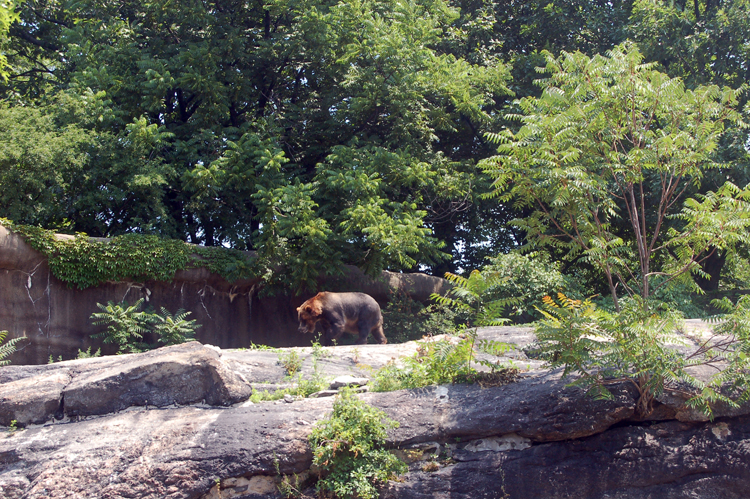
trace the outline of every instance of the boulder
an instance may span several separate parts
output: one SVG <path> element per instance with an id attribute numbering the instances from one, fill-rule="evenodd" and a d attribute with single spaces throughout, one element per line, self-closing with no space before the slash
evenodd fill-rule
<path id="1" fill-rule="evenodd" d="M 66 362 L 63 366 L 54 364 L 33 369 L 24 368 L 18 369 L 27 376 L 0 385 L 0 424 L 8 425 L 14 420 L 21 426 L 33 423 L 43 423 L 53 418 L 76 417 L 112 413 L 134 406 L 152 406 L 159 407 L 200 403 L 217 406 L 224 406 L 246 400 L 251 394 L 251 387 L 241 376 L 227 368 L 219 358 L 219 353 L 196 342 L 191 342 L 142 353 Z"/>

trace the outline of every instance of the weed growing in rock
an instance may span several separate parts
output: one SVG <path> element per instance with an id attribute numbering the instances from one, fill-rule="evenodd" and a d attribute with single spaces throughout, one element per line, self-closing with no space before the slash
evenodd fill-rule
<path id="1" fill-rule="evenodd" d="M 291 476 L 288 475 L 282 476 L 277 488 L 279 492 L 284 498 L 289 499 L 302 497 L 302 493 L 300 489 L 302 480 L 296 473 Z"/>
<path id="2" fill-rule="evenodd" d="M 303 360 L 295 350 L 290 351 L 290 354 L 284 354 L 283 350 L 279 350 L 279 361 L 284 366 L 288 373 L 285 379 L 293 383 L 293 386 L 278 390 L 272 392 L 268 390 L 254 391 L 250 398 L 250 402 L 257 403 L 265 401 L 281 400 L 286 394 L 298 397 L 307 397 L 312 394 L 325 389 L 328 385 L 328 381 L 322 372 L 318 362 L 320 358 L 332 355 L 326 350 L 317 343 L 318 348 L 313 343 L 312 358 L 312 375 L 306 379 L 300 371 Z M 286 366 L 285 361 L 289 361 L 292 367 L 296 367 L 293 373 L 289 374 L 291 370 Z"/>
<path id="3" fill-rule="evenodd" d="M 313 453 L 313 465 L 320 469 L 317 490 L 323 494 L 331 494 L 338 498 L 375 499 L 378 495 L 377 486 L 407 471 L 407 465 L 384 448 L 387 435 L 387 430 L 398 427 L 398 422 L 389 419 L 384 412 L 367 404 L 361 400 L 349 389 L 344 389 L 337 395 L 331 416 L 316 423 L 309 438 Z"/>
<path id="4" fill-rule="evenodd" d="M 286 352 L 282 351 L 278 352 L 278 358 L 279 364 L 283 366 L 286 371 L 288 376 L 292 376 L 298 372 L 301 368 L 303 363 L 303 359 L 296 350 L 291 349 Z"/>
<path id="5" fill-rule="evenodd" d="M 279 352 L 283 351 L 280 348 L 268 346 L 269 345 L 262 345 L 251 343 L 249 347 L 247 348 L 238 348 L 237 350 L 251 350 L 266 351 Z"/>
<path id="6" fill-rule="evenodd" d="M 76 358 L 77 359 L 93 358 L 102 356 L 101 355 L 101 349 L 96 349 L 98 350 L 92 353 L 91 350 L 92 346 L 89 346 L 87 350 L 83 351 L 79 349 Z"/>
<path id="7" fill-rule="evenodd" d="M 298 498 L 302 497 L 301 487 L 303 486 L 303 480 L 295 472 L 292 476 L 286 475 L 282 475 L 280 468 L 280 463 L 278 458 L 274 453 L 274 465 L 277 475 L 281 478 L 276 488 L 282 496 L 287 499 Z"/>
<path id="8" fill-rule="evenodd" d="M 319 333 L 312 342 L 311 345 L 312 349 L 311 353 L 314 359 L 318 360 L 330 357 L 333 355 L 333 352 L 325 347 L 320 343 L 321 336 Z M 334 344 L 335 347 L 335 341 Z"/>

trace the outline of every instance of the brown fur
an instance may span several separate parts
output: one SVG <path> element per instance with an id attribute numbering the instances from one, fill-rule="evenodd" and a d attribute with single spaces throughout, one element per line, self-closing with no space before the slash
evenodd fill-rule
<path id="1" fill-rule="evenodd" d="M 366 344 L 368 335 L 372 333 L 377 342 L 383 344 L 387 343 L 382 327 L 383 321 L 380 307 L 372 297 L 363 293 L 344 293 L 320 292 L 297 308 L 299 324 L 299 332 L 304 333 L 313 333 L 319 323 L 323 332 L 323 345 L 329 345 L 342 336 L 344 332 L 358 335 L 357 344 Z"/>

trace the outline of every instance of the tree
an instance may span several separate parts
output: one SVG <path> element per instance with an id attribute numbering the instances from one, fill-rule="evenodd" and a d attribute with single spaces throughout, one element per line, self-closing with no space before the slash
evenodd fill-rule
<path id="1" fill-rule="evenodd" d="M 8 33 L 12 24 L 19 19 L 19 15 L 15 8 L 15 2 L 12 0 L 3 0 L 0 4 L 0 44 L 4 43 Z M 0 52 L 0 80 L 7 80 L 8 73 L 5 69 L 8 63 L 7 58 L 3 52 Z"/>
<path id="2" fill-rule="evenodd" d="M 668 2 L 652 0 L 639 0 L 633 3 L 633 13 L 628 27 L 629 35 L 638 45 L 647 60 L 657 62 L 660 68 L 672 77 L 681 77 L 689 89 L 699 85 L 714 84 L 722 86 L 738 87 L 750 79 L 750 19 L 747 15 L 750 5 L 747 0 L 722 1 L 706 0 Z M 740 186 L 750 183 L 750 156 L 746 147 L 748 136 L 748 129 L 729 124 L 719 143 L 717 155 L 725 165 L 707 173 L 699 191 L 703 193 L 719 188 L 727 179 Z M 710 255 L 703 266 L 707 276 L 696 276 L 696 281 L 705 292 L 717 291 L 729 256 L 726 252 L 717 250 Z M 746 95 L 740 97 L 740 107 L 748 101 Z"/>
<path id="3" fill-rule="evenodd" d="M 607 57 L 564 52 L 558 59 L 546 52 L 548 78 L 540 81 L 542 97 L 527 97 L 516 102 L 524 113 L 513 117 L 523 124 L 517 134 L 507 130 L 492 137 L 500 143 L 499 154 L 483 164 L 484 170 L 495 178 L 493 197 L 533 210 L 530 217 L 514 222 L 525 231 L 531 247 L 548 245 L 565 252 L 568 259 L 580 258 L 591 263 L 605 275 L 615 307 L 619 311 L 618 295 L 622 292 L 648 300 L 654 290 L 681 280 L 689 282 L 692 274 L 702 274 L 700 264 L 715 250 L 726 250 L 748 238 L 748 192 L 728 183 L 716 192 L 685 201 L 683 195 L 691 185 L 699 185 L 706 171 L 719 166 L 713 155 L 726 125 L 741 119 L 735 105 L 744 88 L 737 90 L 704 85 L 688 91 L 681 80 L 653 70 L 653 64 L 643 64 L 643 56 L 633 44 L 623 44 L 608 53 Z M 623 219 L 627 232 L 619 234 L 613 221 Z M 667 225 L 674 216 L 683 223 Z"/>
<path id="4" fill-rule="evenodd" d="M 139 120 L 117 133 L 97 129 L 95 123 L 108 120 L 103 95 L 87 92 L 82 94 L 60 93 L 51 98 L 49 104 L 34 106 L 14 106 L 0 102 L 0 131 L 4 138 L 0 147 L 0 207 L 5 215 L 16 222 L 64 230 L 84 231 L 96 235 L 109 235 L 128 231 L 151 232 L 159 228 L 158 221 L 164 214 L 162 187 L 171 176 L 170 170 L 158 157 L 150 157 L 164 136 L 156 127 Z"/>
<path id="5" fill-rule="evenodd" d="M 39 0 L 21 10 L 22 22 L 11 41 L 13 60 L 31 76 L 12 75 L 5 95 L 14 95 L 9 106 L 47 107 L 63 94 L 76 101 L 93 94 L 99 108 L 89 117 L 55 121 L 80 128 L 97 140 L 87 154 L 85 172 L 94 172 L 77 198 L 99 202 L 99 211 L 76 209 L 69 230 L 84 230 L 95 236 L 111 236 L 134 230 L 159 234 L 209 246 L 222 245 L 258 251 L 258 272 L 273 281 L 275 276 L 296 288 L 310 284 L 319 272 L 335 272 L 342 263 L 357 265 L 369 272 L 436 266 L 460 251 L 463 234 L 451 229 L 491 215 L 476 214 L 492 205 L 479 202 L 474 192 L 477 151 L 488 151 L 482 133 L 490 127 L 499 96 L 506 95 L 507 67 L 495 60 L 473 65 L 439 47 L 458 14 L 443 1 L 381 0 L 334 3 L 273 0 L 258 3 L 166 1 L 80 2 L 63 5 Z M 39 200 L 22 207 L 29 212 L 48 209 L 46 201 Z M 61 201 L 70 205 L 69 190 L 62 189 Z M 42 78 L 46 68 L 53 68 L 54 77 Z M 279 272 L 278 262 L 285 262 L 287 272 Z"/>
<path id="6" fill-rule="evenodd" d="M 647 60 L 658 61 L 666 73 L 674 77 L 682 77 L 689 88 L 704 84 L 716 84 L 737 87 L 750 80 L 750 67 L 746 64 L 750 57 L 750 20 L 747 15 L 750 5 L 749 0 L 704 0 L 664 2 L 660 0 L 636 0 L 633 4 L 633 13 L 628 31 L 631 38 L 637 42 Z"/>

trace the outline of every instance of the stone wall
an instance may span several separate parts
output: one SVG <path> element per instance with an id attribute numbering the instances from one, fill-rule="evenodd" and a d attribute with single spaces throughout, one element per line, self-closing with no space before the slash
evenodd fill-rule
<path id="1" fill-rule="evenodd" d="M 18 351 L 10 358 L 13 364 L 45 364 L 50 357 L 68 359 L 74 358 L 79 349 L 102 347 L 103 353 L 114 353 L 115 349 L 89 337 L 101 331 L 101 327 L 92 326 L 90 316 L 99 310 L 95 304 L 127 300 L 130 304 L 142 297 L 156 310 L 163 306 L 173 313 L 182 308 L 192 312 L 191 317 L 203 326 L 197 330 L 197 339 L 202 343 L 227 348 L 249 347 L 251 343 L 275 346 L 301 346 L 310 343 L 310 338 L 297 334 L 296 307 L 313 294 L 266 296 L 258 290 L 258 281 L 246 280 L 231 283 L 203 268 L 177 272 L 172 282 L 109 282 L 94 288 L 80 290 L 58 280 L 51 274 L 45 257 L 25 243 L 22 237 L 0 226 L 0 330 L 9 330 L 9 338 L 25 336 L 30 340 L 18 343 Z M 379 280 L 370 279 L 354 267 L 348 267 L 344 278 L 321 278 L 320 290 L 361 291 L 371 294 L 384 306 L 392 289 L 402 289 L 419 301 L 428 301 L 430 293 L 444 291 L 446 280 L 421 274 L 403 274 L 384 272 Z"/>

